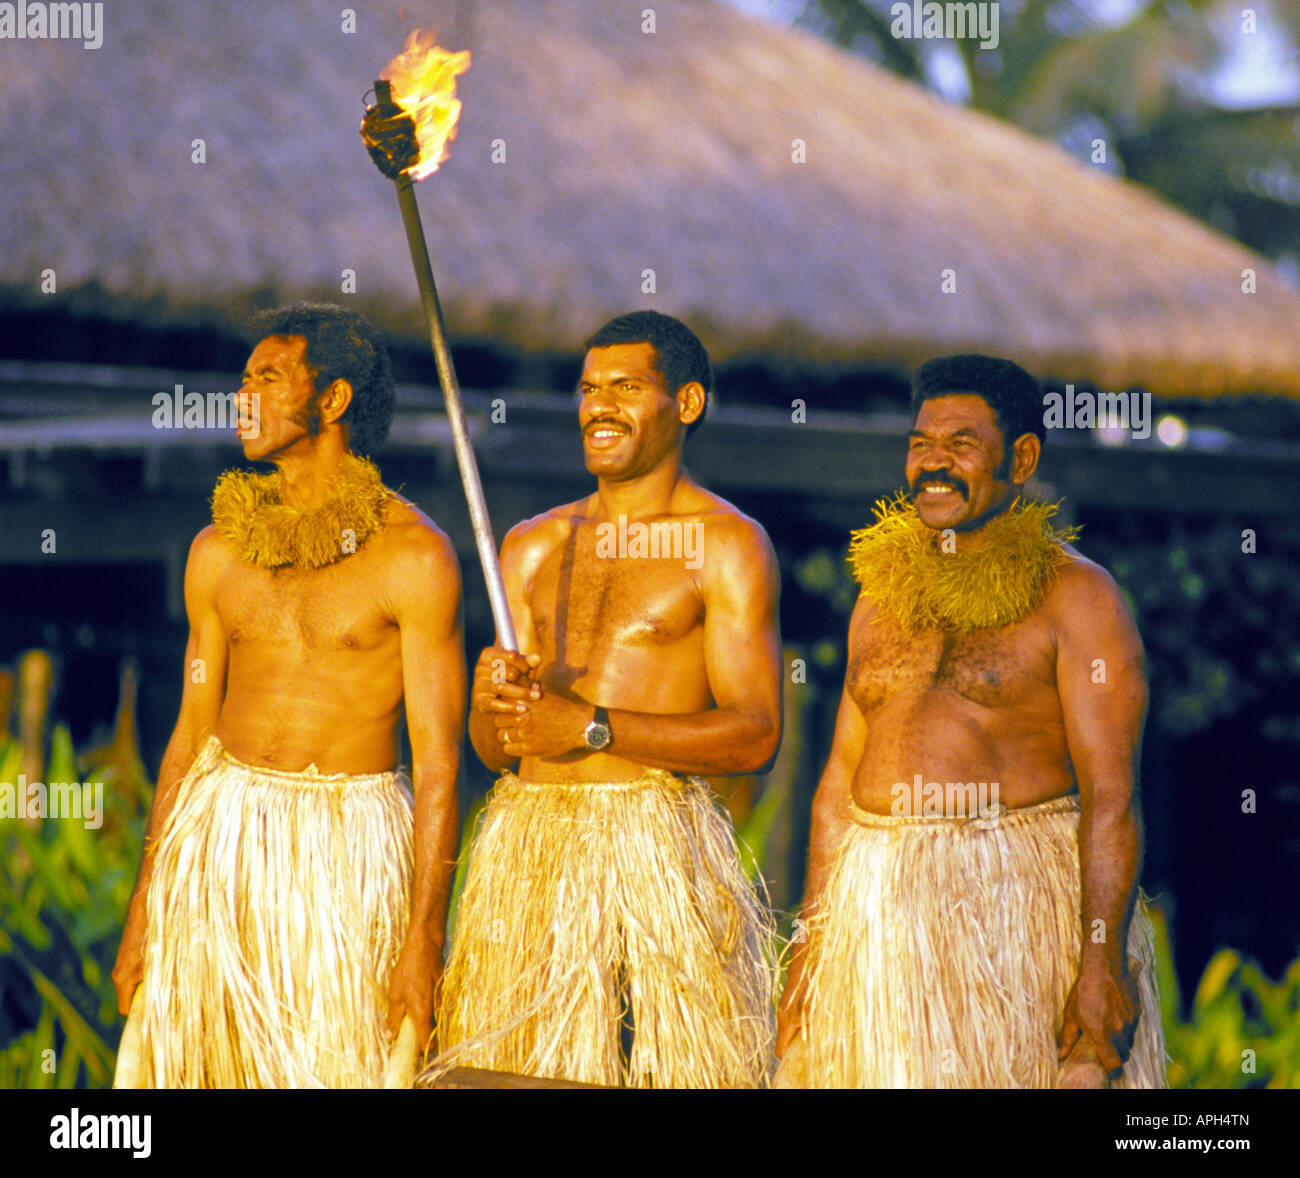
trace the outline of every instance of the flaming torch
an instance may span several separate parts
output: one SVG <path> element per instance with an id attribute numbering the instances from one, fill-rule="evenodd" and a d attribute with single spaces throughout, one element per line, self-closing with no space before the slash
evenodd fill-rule
<path id="1" fill-rule="evenodd" d="M 455 97 L 455 78 L 470 67 L 469 52 L 451 53 L 437 46 L 433 35 L 423 30 L 412 31 L 402 52 L 382 70 L 382 79 L 374 83 L 375 104 L 367 108 L 360 135 L 379 170 L 394 182 L 448 417 L 479 556 L 484 573 L 499 643 L 511 651 L 518 649 L 477 464 L 465 420 L 458 383 L 446 337 L 445 325 L 414 191 L 414 183 L 433 173 L 448 156 L 447 144 L 455 135 L 461 104 Z"/>
<path id="2" fill-rule="evenodd" d="M 514 651 L 518 649 L 474 451 L 470 440 L 431 264 L 413 185 L 434 171 L 448 157 L 447 144 L 454 137 L 462 103 L 455 98 L 455 78 L 469 67 L 470 53 L 452 53 L 438 47 L 432 33 L 414 29 L 400 54 L 384 67 L 382 79 L 374 83 L 375 105 L 369 106 L 361 125 L 361 135 L 377 168 L 394 183 L 453 438 L 453 442 L 500 645 Z M 404 1017 L 390 1052 L 384 1079 L 384 1088 L 410 1088 L 421 1052 L 410 1017 Z"/>

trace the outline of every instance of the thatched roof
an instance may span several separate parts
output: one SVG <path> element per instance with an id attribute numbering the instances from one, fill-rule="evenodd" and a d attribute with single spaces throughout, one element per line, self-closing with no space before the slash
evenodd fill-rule
<path id="1" fill-rule="evenodd" d="M 642 0 L 500 0 L 438 4 L 377 0 L 357 5 L 357 32 L 341 32 L 340 6 L 240 0 L 174 9 L 124 0 L 105 6 L 105 45 L 96 51 L 63 42 L 0 41 L 0 155 L 5 197 L 0 223 L 0 282 L 36 291 L 42 269 L 55 268 L 61 291 L 93 279 L 128 300 L 163 295 L 171 305 L 219 308 L 250 297 L 339 293 L 341 270 L 356 270 L 357 302 L 392 325 L 418 331 L 414 287 L 392 190 L 372 167 L 356 134 L 364 92 L 413 24 L 441 25 L 443 43 L 475 55 L 461 86 L 463 121 L 449 164 L 420 186 L 420 199 L 452 331 L 495 334 L 526 346 L 573 348 L 608 315 L 642 304 L 685 315 L 720 355 L 753 346 L 829 357 L 916 360 L 939 351 L 974 348 L 1011 355 L 1038 372 L 1172 393 L 1262 390 L 1300 395 L 1300 299 L 1263 260 L 1150 196 L 1004 124 L 950 104 L 807 36 L 761 23 L 712 0 L 656 0 L 656 32 L 642 32 Z M 193 139 L 206 140 L 207 163 L 191 163 Z M 643 270 L 655 270 L 656 294 L 642 294 Z M 1256 294 L 1242 293 L 1244 269 L 1255 269 Z M 955 274 L 956 293 L 941 292 L 944 271 Z M 805 143 L 806 163 L 792 161 L 795 139 Z M 492 162 L 495 140 L 504 141 L 506 162 Z"/>

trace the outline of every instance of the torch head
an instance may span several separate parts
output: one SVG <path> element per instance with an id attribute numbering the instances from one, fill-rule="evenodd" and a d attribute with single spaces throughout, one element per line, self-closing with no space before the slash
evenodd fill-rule
<path id="1" fill-rule="evenodd" d="M 384 176 L 395 181 L 420 160 L 414 120 L 393 101 L 390 81 L 382 80 L 374 82 L 375 104 L 368 106 L 360 128 L 360 134 L 373 161 Z"/>

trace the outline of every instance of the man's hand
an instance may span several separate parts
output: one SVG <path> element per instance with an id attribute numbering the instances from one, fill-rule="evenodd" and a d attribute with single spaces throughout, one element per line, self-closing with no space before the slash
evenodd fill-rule
<path id="1" fill-rule="evenodd" d="M 514 711 L 495 714 L 494 721 L 503 752 L 512 757 L 539 756 L 554 756 L 586 748 L 585 731 L 594 718 L 595 709 L 593 705 L 544 692 L 538 687 L 538 696 L 514 704 Z"/>
<path id="2" fill-rule="evenodd" d="M 1140 1011 L 1137 982 L 1126 967 L 1084 963 L 1066 1001 L 1058 1049 L 1058 1060 L 1065 1060 L 1078 1045 L 1082 1050 L 1090 1046 L 1101 1065 L 1113 1079 L 1120 1073 L 1131 1049 Z M 1078 1043 L 1081 1038 L 1089 1042 Z"/>
<path id="3" fill-rule="evenodd" d="M 470 696 L 469 736 L 477 754 L 488 768 L 498 772 L 515 767 L 516 758 L 504 750 L 495 721 L 503 715 L 516 716 L 518 706 L 529 700 L 540 698 L 544 691 L 533 677 L 542 660 L 539 654 L 524 655 L 498 646 L 492 646 L 483 650 L 474 667 Z"/>
<path id="4" fill-rule="evenodd" d="M 475 666 L 472 690 L 472 705 L 477 711 L 496 714 L 515 713 L 517 704 L 527 700 L 540 698 L 543 689 L 532 679 L 533 672 L 540 663 L 541 657 L 536 654 L 526 656 L 494 645 L 483 650 Z"/>
<path id="5" fill-rule="evenodd" d="M 423 929 L 413 928 L 408 934 L 391 975 L 389 988 L 387 1028 L 390 1039 L 396 1036 L 404 1016 L 409 1016 L 415 1029 L 417 1042 L 422 1049 L 428 1044 L 432 1030 L 434 997 L 442 972 L 441 947 L 435 944 Z"/>
<path id="6" fill-rule="evenodd" d="M 142 979 L 143 971 L 143 950 L 147 932 L 147 917 L 144 903 L 138 903 L 133 899 L 129 910 L 121 944 L 111 975 L 117 996 L 118 1011 L 124 1016 L 129 1015 L 132 998 Z"/>
<path id="7" fill-rule="evenodd" d="M 483 650 L 475 668 L 472 697 L 475 710 L 490 717 L 500 749 L 509 758 L 558 755 L 585 747 L 584 731 L 593 718 L 594 706 L 545 691 L 532 677 L 542 659 L 536 653 L 525 656 L 496 646 Z"/>

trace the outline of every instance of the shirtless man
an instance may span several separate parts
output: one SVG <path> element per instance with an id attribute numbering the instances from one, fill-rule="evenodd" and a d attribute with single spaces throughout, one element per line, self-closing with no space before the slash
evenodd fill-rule
<path id="1" fill-rule="evenodd" d="M 682 443 L 704 414 L 712 377 L 706 351 L 684 324 L 653 311 L 613 319 L 590 340 L 579 387 L 579 419 L 587 468 L 597 479 L 596 493 L 523 522 L 507 534 L 500 557 L 520 654 L 492 646 L 477 660 L 471 697 L 470 739 L 483 762 L 501 774 L 475 845 L 446 972 L 439 1024 L 444 1061 L 578 1081 L 635 1086 L 755 1086 L 765 1081 L 771 1054 L 770 924 L 739 866 L 732 828 L 697 777 L 761 772 L 776 755 L 781 733 L 781 654 L 778 629 L 779 574 L 763 528 L 691 480 L 682 464 Z"/>
<path id="2" fill-rule="evenodd" d="M 1011 362 L 975 355 L 932 360 L 916 371 L 906 479 L 912 502 L 881 509 L 877 525 L 857 534 L 851 556 L 863 590 L 850 622 L 848 667 L 832 747 L 814 802 L 805 909 L 811 934 L 796 948 L 782 1001 L 778 1035 L 780 1085 L 945 1087 L 1104 1086 L 1107 1073 L 1129 1087 L 1163 1084 L 1163 1057 L 1145 913 L 1134 913 L 1141 848 L 1135 781 L 1147 698 L 1141 642 L 1120 592 L 1104 569 L 1080 555 L 1048 522 L 1052 509 L 1020 499 L 1045 439 L 1037 382 Z"/>
<path id="3" fill-rule="evenodd" d="M 380 1086 L 391 1036 L 408 1017 L 421 1044 L 428 1038 L 457 836 L 456 793 L 465 691 L 458 563 L 449 540 L 417 507 L 384 488 L 374 466 L 357 458 L 386 437 L 395 409 L 392 381 L 383 345 L 361 316 L 329 305 L 300 304 L 263 314 L 239 394 L 239 433 L 246 458 L 275 464 L 277 475 L 226 474 L 214 494 L 214 522 L 193 541 L 184 578 L 189 634 L 181 711 L 162 763 L 139 876 L 113 976 L 121 1011 L 137 1023 L 146 1086 Z M 413 755 L 414 832 L 409 787 L 397 772 L 403 702 Z"/>

